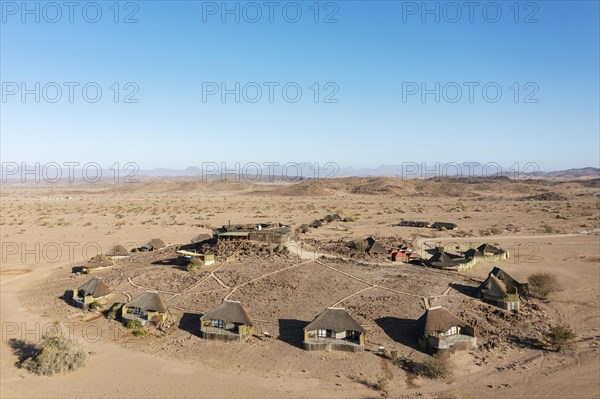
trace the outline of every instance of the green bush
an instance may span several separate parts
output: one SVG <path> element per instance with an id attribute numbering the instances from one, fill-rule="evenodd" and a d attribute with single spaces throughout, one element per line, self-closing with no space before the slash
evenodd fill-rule
<path id="1" fill-rule="evenodd" d="M 146 336 L 149 332 L 137 321 L 131 320 L 126 323 L 126 328 L 133 330 L 132 332 L 134 336 L 138 336 L 138 337 L 142 336 Z"/>
<path id="2" fill-rule="evenodd" d="M 134 329 L 133 331 L 133 335 L 138 337 L 145 336 L 149 333 L 148 332 L 145 328 L 141 327 L 137 328 L 139 329 Z"/>
<path id="3" fill-rule="evenodd" d="M 22 367 L 35 374 L 51 376 L 56 374 L 79 369 L 84 366 L 87 358 L 87 353 L 83 350 L 78 342 L 61 336 L 43 337 L 41 344 L 37 346 L 33 355 L 23 361 Z"/>
<path id="4" fill-rule="evenodd" d="M 528 277 L 529 288 L 529 292 L 531 295 L 540 299 L 546 300 L 550 294 L 554 292 L 561 291 L 562 289 L 555 274 L 549 273 L 539 272 L 532 275 Z"/>
<path id="5" fill-rule="evenodd" d="M 553 346 L 557 352 L 566 349 L 573 349 L 575 344 L 576 335 L 572 329 L 566 325 L 563 324 L 550 327 L 548 332 L 544 333 L 549 344 Z"/>
<path id="6" fill-rule="evenodd" d="M 142 327 L 140 323 L 139 322 L 134 320 L 131 320 L 127 322 L 125 326 L 126 326 L 127 329 L 131 329 L 133 330 L 138 329 Z"/>

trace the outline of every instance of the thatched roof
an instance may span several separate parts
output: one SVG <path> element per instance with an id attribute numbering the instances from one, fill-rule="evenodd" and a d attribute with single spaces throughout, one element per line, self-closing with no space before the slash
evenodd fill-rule
<path id="1" fill-rule="evenodd" d="M 441 268 L 447 268 L 451 267 L 456 266 L 467 261 L 465 258 L 447 253 L 448 252 L 438 251 L 432 257 L 427 260 L 426 265 Z"/>
<path id="2" fill-rule="evenodd" d="M 254 325 L 244 308 L 239 301 L 224 300 L 222 303 L 202 316 L 201 315 L 201 320 L 223 320 L 226 324 L 237 323 L 247 325 Z"/>
<path id="3" fill-rule="evenodd" d="M 491 272 L 491 273 L 504 283 L 506 286 L 510 287 L 514 286 L 518 287 L 522 284 L 515 279 L 507 273 L 502 269 L 498 267 L 494 267 Z"/>
<path id="4" fill-rule="evenodd" d="M 162 313 L 167 313 L 167 307 L 159 293 L 156 291 L 146 291 L 129 302 L 124 305 L 127 307 L 136 307 L 141 309 L 144 311 L 156 311 Z"/>
<path id="5" fill-rule="evenodd" d="M 445 308 L 437 306 L 427 309 L 425 313 L 418 319 L 419 330 L 423 336 L 433 335 L 436 333 L 445 333 L 452 327 L 456 326 L 461 327 L 465 327 L 468 325 L 459 318 L 451 313 Z"/>
<path id="6" fill-rule="evenodd" d="M 154 250 L 155 250 L 167 247 L 166 246 L 166 245 L 163 240 L 162 240 L 159 238 L 153 238 L 155 239 L 151 239 L 146 245 L 147 248 Z"/>
<path id="7" fill-rule="evenodd" d="M 79 294 L 82 297 L 90 295 L 94 298 L 102 297 L 107 295 L 111 292 L 107 284 L 98 277 L 94 277 L 78 288 Z"/>
<path id="8" fill-rule="evenodd" d="M 490 273 L 488 277 L 480 287 L 480 290 L 483 296 L 485 294 L 496 297 L 500 297 L 502 298 L 507 296 L 507 289 L 505 284 L 499 279 L 494 275 Z"/>
<path id="9" fill-rule="evenodd" d="M 207 241 L 209 241 L 213 239 L 213 237 L 211 234 L 205 233 L 201 233 L 199 234 L 193 238 L 192 237 L 191 243 L 195 244 L 196 243 L 201 243 Z"/>
<path id="10" fill-rule="evenodd" d="M 103 254 L 98 254 L 87 262 L 86 267 L 90 268 L 103 267 L 110 266 L 114 265 L 114 263 L 110 258 Z"/>
<path id="11" fill-rule="evenodd" d="M 366 251 L 370 254 L 387 254 L 387 250 L 378 242 L 372 237 L 368 237 L 366 240 L 369 246 L 368 250 Z"/>
<path id="12" fill-rule="evenodd" d="M 105 253 L 105 255 L 110 257 L 117 256 L 129 256 L 130 254 L 128 250 L 123 246 L 123 245 L 120 244 L 113 246 L 110 250 Z"/>
<path id="13" fill-rule="evenodd" d="M 337 332 L 348 331 L 355 331 L 364 333 L 365 331 L 356 320 L 355 321 L 344 308 L 330 308 L 332 307 L 326 309 L 304 328 L 305 331 L 309 331 L 321 329 L 332 330 Z"/>
<path id="14" fill-rule="evenodd" d="M 477 248 L 479 252 L 480 252 L 485 255 L 486 254 L 493 254 L 495 255 L 503 253 L 503 250 L 490 244 L 485 243 L 481 245 Z"/>

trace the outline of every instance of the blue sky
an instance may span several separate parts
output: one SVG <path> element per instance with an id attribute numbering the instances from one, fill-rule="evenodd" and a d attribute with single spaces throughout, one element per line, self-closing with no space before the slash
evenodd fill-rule
<path id="1" fill-rule="evenodd" d="M 0 68 L 2 85 L 0 154 L 3 162 L 96 162 L 107 168 L 115 162 L 135 162 L 142 168 L 183 168 L 204 162 L 331 161 L 343 166 L 366 167 L 407 162 L 433 162 L 494 161 L 506 166 L 535 161 L 542 171 L 600 165 L 599 110 L 599 2 L 595 1 L 495 2 L 477 2 L 470 21 L 469 9 L 461 2 L 343 1 L 318 3 L 318 17 L 314 2 L 248 2 L 154 1 L 118 2 L 118 16 L 113 2 L 77 2 L 71 23 L 64 3 L 28 2 L 29 14 L 20 2 L 2 1 Z M 221 98 L 221 84 L 234 91 L 239 81 L 239 103 L 231 93 Z M 73 82 L 73 103 L 68 100 L 68 82 Z M 239 11 L 239 23 L 234 13 L 223 14 L 224 7 Z M 93 103 L 95 86 L 103 91 L 98 101 Z M 297 102 L 292 102 L 298 86 L 303 93 Z M 86 98 L 82 86 L 93 82 Z M 273 22 L 269 20 L 269 3 L 274 7 Z M 273 101 L 269 102 L 269 84 L 273 89 Z M 137 102 L 124 102 L 127 93 Z M 33 91 L 22 98 L 23 87 Z M 257 98 L 256 85 L 262 89 L 262 96 Z M 421 98 L 422 88 L 431 92 Z M 55 86 L 62 87 L 58 98 Z"/>

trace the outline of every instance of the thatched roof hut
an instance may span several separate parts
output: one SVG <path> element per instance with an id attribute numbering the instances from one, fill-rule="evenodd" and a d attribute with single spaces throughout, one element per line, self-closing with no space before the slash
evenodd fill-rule
<path id="1" fill-rule="evenodd" d="M 86 265 L 86 268 L 90 268 L 105 267 L 114 265 L 114 263 L 110 258 L 103 254 L 98 254 L 89 260 Z"/>
<path id="2" fill-rule="evenodd" d="M 430 336 L 436 336 L 441 333 L 446 333 L 451 327 L 467 327 L 468 324 L 456 316 L 451 313 L 445 308 L 440 306 L 427 309 L 425 313 L 418 319 L 418 327 L 421 335 L 425 337 Z"/>
<path id="3" fill-rule="evenodd" d="M 304 328 L 305 331 L 322 330 L 331 330 L 339 332 L 344 331 L 356 331 L 362 333 L 366 332 L 365 331 L 362 326 L 355 320 L 351 316 L 344 308 L 335 308 L 331 307 L 326 309 Z"/>
<path id="4" fill-rule="evenodd" d="M 149 250 L 151 251 L 161 249 L 166 247 L 166 245 L 162 239 L 158 238 L 153 238 L 147 243 L 145 247 Z"/>
<path id="5" fill-rule="evenodd" d="M 477 249 L 478 251 L 484 255 L 498 255 L 503 253 L 504 251 L 501 249 L 497 247 L 487 243 L 480 245 Z"/>
<path id="6" fill-rule="evenodd" d="M 506 297 L 508 292 L 507 288 L 504 282 L 499 279 L 493 274 L 491 273 L 488 277 L 480 287 L 480 292 L 483 297 L 487 297 L 502 298 Z"/>
<path id="7" fill-rule="evenodd" d="M 509 287 L 512 286 L 520 287 L 522 284 L 520 283 L 506 272 L 502 269 L 498 267 L 494 267 L 491 272 L 492 275 L 496 276 L 499 280 L 503 281 L 505 285 Z"/>
<path id="8" fill-rule="evenodd" d="M 455 255 L 453 255 L 443 251 L 437 251 L 432 257 L 427 260 L 426 265 L 439 268 L 451 268 L 461 264 L 462 263 L 467 262 L 465 258 Z"/>
<path id="9" fill-rule="evenodd" d="M 200 320 L 221 320 L 228 324 L 241 324 L 249 326 L 253 326 L 253 323 L 246 311 L 239 301 L 224 300 L 222 303 L 202 316 L 201 316 Z"/>
<path id="10" fill-rule="evenodd" d="M 145 312 L 149 311 L 153 311 L 161 313 L 167 313 L 167 307 L 159 293 L 156 291 L 146 291 L 129 302 L 123 305 L 128 308 L 138 308 Z"/>
<path id="11" fill-rule="evenodd" d="M 105 255 L 109 257 L 125 257 L 130 255 L 130 253 L 123 245 L 119 244 L 114 246 L 108 251 L 103 255 Z"/>
<path id="12" fill-rule="evenodd" d="M 110 294 L 111 292 L 107 284 L 98 277 L 94 277 L 78 288 L 77 292 L 79 297 L 91 296 L 94 298 L 98 298 L 103 297 Z"/>
<path id="13" fill-rule="evenodd" d="M 369 248 L 368 246 L 367 252 L 371 255 L 380 254 L 387 254 L 387 250 L 376 240 L 372 237 L 367 237 L 366 240 L 368 244 Z"/>

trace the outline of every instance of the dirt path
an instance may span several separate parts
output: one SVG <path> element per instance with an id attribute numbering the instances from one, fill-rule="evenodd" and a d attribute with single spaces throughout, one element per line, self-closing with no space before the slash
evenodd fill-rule
<path id="1" fill-rule="evenodd" d="M 304 265 L 309 263 L 312 261 L 306 261 L 284 268 L 271 272 L 265 274 L 238 285 L 232 288 L 232 290 L 225 296 L 224 300 L 229 300 L 234 293 L 240 288 L 247 285 L 248 284 L 264 278 L 284 271 Z"/>

